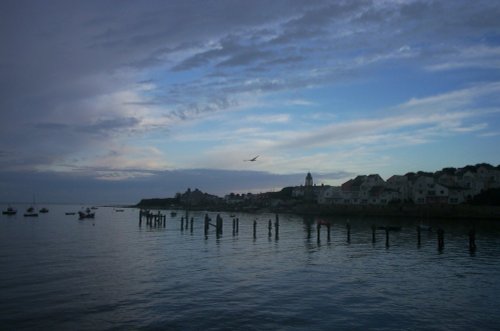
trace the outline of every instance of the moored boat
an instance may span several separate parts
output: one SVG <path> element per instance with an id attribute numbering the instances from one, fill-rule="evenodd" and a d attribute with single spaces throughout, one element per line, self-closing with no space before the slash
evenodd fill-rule
<path id="1" fill-rule="evenodd" d="M 42 208 L 38 211 L 41 213 L 47 213 L 50 211 L 48 209 L 44 207 L 45 208 Z"/>
<path id="2" fill-rule="evenodd" d="M 24 217 L 38 217 L 38 213 L 35 211 L 34 206 L 33 208 L 32 206 L 28 208 L 24 214 Z"/>
<path id="3" fill-rule="evenodd" d="M 2 211 L 2 214 L 5 215 L 15 215 L 17 212 L 17 210 L 13 208 L 10 205 L 7 209 Z"/>
<path id="4" fill-rule="evenodd" d="M 94 218 L 95 217 L 95 213 L 93 212 L 88 208 L 84 211 L 78 211 L 79 219 Z"/>

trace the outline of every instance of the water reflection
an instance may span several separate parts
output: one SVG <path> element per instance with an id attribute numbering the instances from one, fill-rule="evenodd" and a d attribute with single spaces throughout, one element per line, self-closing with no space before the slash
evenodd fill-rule
<path id="1" fill-rule="evenodd" d="M 500 326 L 495 314 L 499 303 L 500 286 L 496 276 L 500 273 L 498 258 L 500 251 L 500 225 L 490 222 L 463 222 L 377 218 L 311 217 L 280 215 L 278 228 L 274 214 L 239 214 L 239 229 L 231 231 L 232 219 L 223 213 L 225 231 L 218 236 L 215 227 L 204 233 L 204 212 L 190 212 L 189 219 L 194 218 L 193 231 L 178 219 L 168 218 L 165 227 L 138 226 L 137 213 L 118 214 L 104 208 L 99 210 L 96 226 L 67 219 L 62 208 L 59 218 L 55 206 L 49 215 L 35 223 L 13 219 L 0 219 L 0 250 L 2 297 L 0 308 L 8 320 L 0 320 L 0 329 L 90 329 L 105 320 L 107 324 L 101 329 L 215 329 L 221 324 L 236 329 L 250 325 L 256 329 L 331 329 L 332 324 L 347 329 L 387 328 L 398 329 L 473 329 L 480 325 L 485 329 L 496 329 Z M 437 230 L 442 227 L 444 246 L 439 255 Z M 469 251 L 471 238 L 475 243 L 475 251 Z M 272 226 L 269 236 L 269 219 Z"/>

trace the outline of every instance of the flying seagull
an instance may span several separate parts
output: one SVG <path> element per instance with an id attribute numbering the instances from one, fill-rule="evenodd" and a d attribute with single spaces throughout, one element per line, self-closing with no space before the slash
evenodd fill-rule
<path id="1" fill-rule="evenodd" d="M 256 161 L 259 156 L 260 155 L 255 156 L 254 158 L 246 160 L 243 161 L 246 161 L 252 162 Z"/>

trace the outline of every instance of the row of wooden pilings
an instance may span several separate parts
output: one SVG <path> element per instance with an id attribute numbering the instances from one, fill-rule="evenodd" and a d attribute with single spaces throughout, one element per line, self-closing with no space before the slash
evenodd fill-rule
<path id="1" fill-rule="evenodd" d="M 139 226 L 143 225 L 142 224 L 143 219 L 145 220 L 146 224 L 147 225 L 153 227 L 166 226 L 166 215 L 162 215 L 160 211 L 159 210 L 156 214 L 148 210 L 143 210 L 141 209 L 139 213 Z"/>
<path id="2" fill-rule="evenodd" d="M 207 237 L 209 230 L 210 226 L 215 227 L 217 236 L 223 235 L 223 220 L 221 216 L 217 213 L 215 225 L 210 217 L 206 213 L 204 220 L 204 232 Z M 239 234 L 239 218 L 233 218 L 232 223 L 232 230 L 233 236 Z M 279 217 L 280 216 L 276 215 L 274 224 L 275 234 L 275 239 L 278 240 L 279 238 Z M 268 222 L 268 236 L 272 238 L 272 233 L 273 225 L 271 219 Z M 253 238 L 256 239 L 257 237 L 257 222 L 255 219 L 253 222 Z"/>
<path id="3" fill-rule="evenodd" d="M 166 227 L 166 215 L 162 215 L 159 210 L 156 214 L 146 210 L 141 210 L 139 216 L 139 226 L 141 226 L 144 218 L 147 225 L 151 227 Z M 205 214 L 204 221 L 204 235 L 208 236 L 210 227 L 214 227 L 217 238 L 223 234 L 223 220 L 219 213 L 216 215 L 215 224 L 207 213 Z M 383 230 L 385 233 L 385 243 L 386 247 L 390 247 L 390 232 L 396 232 L 401 230 L 401 227 L 391 226 L 379 226 L 371 225 L 372 235 L 372 243 L 376 243 L 376 230 Z M 329 243 L 331 239 L 331 222 L 318 221 L 316 226 L 317 236 L 317 242 L 321 243 L 321 230 L 322 226 L 326 227 L 327 237 Z M 279 217 L 276 213 L 274 224 L 269 218 L 268 225 L 268 237 L 272 238 L 272 230 L 274 225 L 274 239 L 279 240 L 279 230 L 280 226 Z M 194 217 L 189 218 L 186 211 L 186 217 L 182 217 L 180 221 L 180 227 L 181 231 L 190 229 L 190 232 L 193 232 Z M 470 251 L 475 251 L 477 247 L 475 242 L 476 238 L 476 230 L 473 228 L 468 232 L 469 246 Z M 437 246 L 440 251 L 444 249 L 444 231 L 441 227 L 436 230 L 437 236 Z M 421 247 L 421 235 L 422 231 L 431 231 L 430 227 L 418 225 L 416 228 L 417 232 L 417 246 Z M 232 218 L 232 232 L 233 236 L 239 234 L 239 218 Z M 347 221 L 346 226 L 347 242 L 350 243 L 351 239 L 351 225 Z M 253 238 L 257 239 L 257 221 L 253 220 Z M 308 238 L 311 238 L 311 226 L 307 226 Z"/>
<path id="4" fill-rule="evenodd" d="M 390 232 L 400 231 L 402 227 L 392 226 L 377 226 L 373 224 L 371 227 L 372 233 L 372 243 L 376 243 L 376 230 L 384 230 L 385 234 L 385 243 L 386 247 L 390 247 Z M 321 226 L 325 225 L 327 229 L 327 240 L 330 241 L 331 237 L 331 226 L 330 222 L 318 222 L 316 227 L 317 231 L 317 242 L 320 243 L 321 239 L 320 233 L 321 231 Z M 476 232 L 473 227 L 468 234 L 469 243 L 468 247 L 471 252 L 475 251 L 477 247 L 475 242 L 476 238 Z M 437 232 L 437 244 L 438 250 L 442 251 L 444 248 L 444 231 L 442 228 L 438 228 L 436 232 Z M 421 235 L 422 231 L 431 231 L 431 228 L 426 226 L 417 225 L 416 229 L 417 231 L 417 244 L 419 248 L 421 245 Z M 349 222 L 346 223 L 347 242 L 350 243 L 351 239 L 351 226 Z M 310 238 L 310 229 L 308 229 L 308 238 Z"/>

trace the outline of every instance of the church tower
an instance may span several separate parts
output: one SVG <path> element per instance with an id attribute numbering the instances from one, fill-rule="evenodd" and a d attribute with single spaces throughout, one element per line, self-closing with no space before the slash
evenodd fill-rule
<path id="1" fill-rule="evenodd" d="M 309 171 L 305 179 L 305 186 L 308 187 L 312 187 L 313 185 L 313 181 L 312 176 Z"/>

